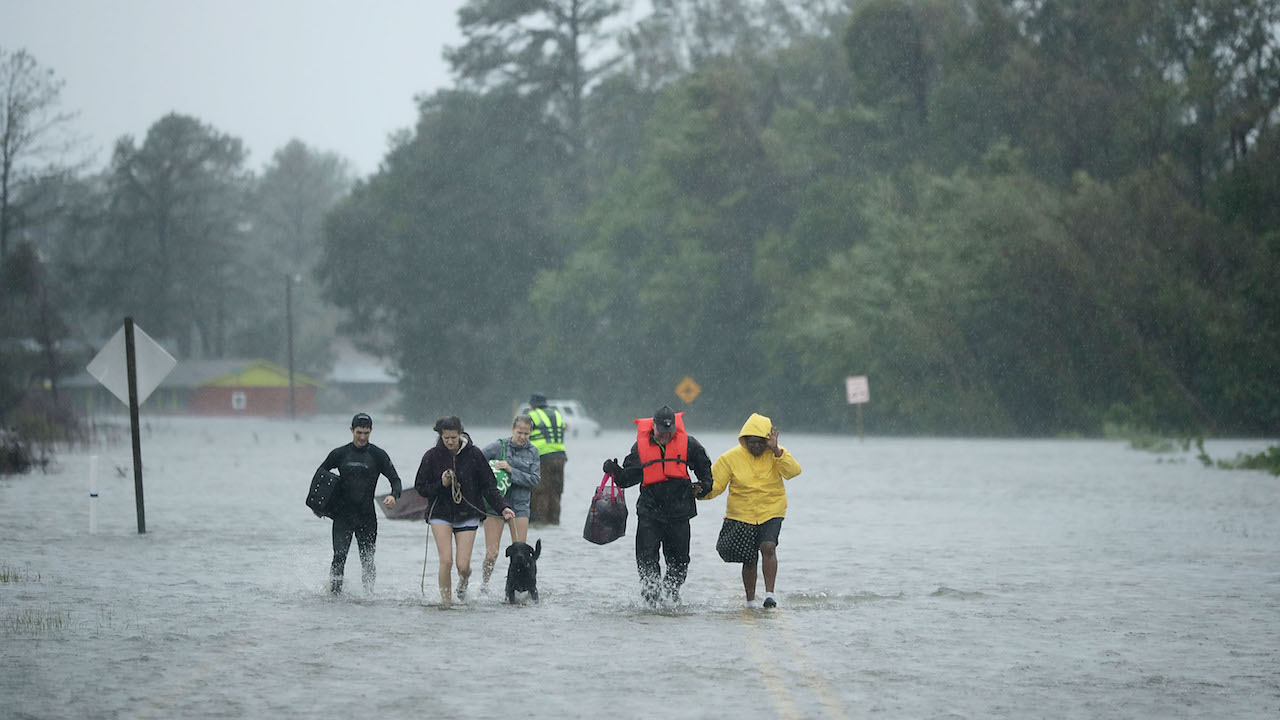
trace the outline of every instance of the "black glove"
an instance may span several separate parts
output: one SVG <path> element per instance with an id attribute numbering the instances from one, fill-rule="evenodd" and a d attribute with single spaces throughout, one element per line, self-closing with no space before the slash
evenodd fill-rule
<path id="1" fill-rule="evenodd" d="M 616 458 L 614 459 L 607 459 L 603 464 L 603 472 L 617 479 L 622 473 L 622 468 L 618 463 Z"/>

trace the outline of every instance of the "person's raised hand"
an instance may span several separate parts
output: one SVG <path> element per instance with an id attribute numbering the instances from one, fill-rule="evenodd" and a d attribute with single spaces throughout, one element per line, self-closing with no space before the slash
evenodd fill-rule
<path id="1" fill-rule="evenodd" d="M 615 478 L 619 477 L 622 473 L 622 469 L 616 458 L 605 460 L 603 464 L 603 472 Z"/>

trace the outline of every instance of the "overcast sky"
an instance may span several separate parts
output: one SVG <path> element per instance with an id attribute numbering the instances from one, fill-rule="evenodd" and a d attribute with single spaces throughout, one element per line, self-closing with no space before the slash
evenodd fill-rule
<path id="1" fill-rule="evenodd" d="M 87 138 L 95 169 L 106 165 L 115 140 L 126 133 L 141 142 L 150 126 L 169 111 L 188 115 L 246 142 L 250 168 L 259 169 L 293 137 L 316 149 L 335 152 L 349 159 L 360 175 L 372 173 L 385 153 L 389 133 L 413 125 L 416 113 L 413 96 L 453 84 L 441 51 L 461 42 L 456 13 L 465 0 L 69 0 L 0 0 L 0 46 L 10 52 L 23 48 L 64 81 L 62 108 L 79 114 L 74 128 Z"/>

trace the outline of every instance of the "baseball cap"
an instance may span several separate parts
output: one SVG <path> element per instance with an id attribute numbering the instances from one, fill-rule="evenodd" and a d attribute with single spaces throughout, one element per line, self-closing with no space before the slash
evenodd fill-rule
<path id="1" fill-rule="evenodd" d="M 675 432 L 675 412 L 668 406 L 664 405 L 653 414 L 654 432 L 671 433 Z"/>
<path id="2" fill-rule="evenodd" d="M 372 419 L 367 413 L 361 412 L 352 417 L 351 428 L 364 427 L 372 428 Z"/>
<path id="3" fill-rule="evenodd" d="M 534 392 L 530 397 L 529 404 L 534 407 L 546 406 L 547 402 L 546 394 Z"/>

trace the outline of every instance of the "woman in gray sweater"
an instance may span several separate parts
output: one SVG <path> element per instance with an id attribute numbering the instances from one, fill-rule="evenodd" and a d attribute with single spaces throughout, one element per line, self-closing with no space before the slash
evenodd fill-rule
<path id="1" fill-rule="evenodd" d="M 532 489 L 540 483 L 540 468 L 539 451 L 530 441 L 533 423 L 529 415 L 517 415 L 513 421 L 511 439 L 500 439 L 483 448 L 483 454 L 489 461 L 499 479 L 499 491 L 503 489 L 502 472 L 507 473 L 509 485 L 503 495 L 515 513 L 511 534 L 512 542 L 527 542 L 527 533 L 530 520 L 530 506 Z M 503 518 L 485 503 L 486 517 L 484 521 L 486 552 L 483 568 L 483 583 L 487 585 L 497 559 L 502 532 Z"/>

